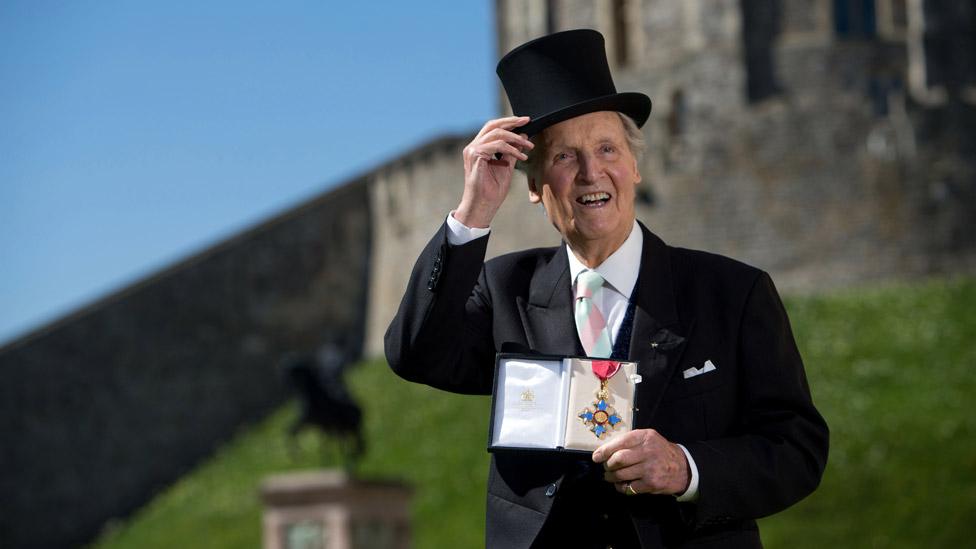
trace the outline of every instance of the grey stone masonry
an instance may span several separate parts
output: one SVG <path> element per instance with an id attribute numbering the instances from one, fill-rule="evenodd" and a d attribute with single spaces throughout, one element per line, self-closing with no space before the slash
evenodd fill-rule
<path id="1" fill-rule="evenodd" d="M 290 353 L 311 352 L 327 341 L 344 346 L 351 357 L 360 356 L 365 320 L 365 300 L 370 224 L 365 182 L 355 181 L 117 293 L 0 349 L 0 499 L 0 547 L 41 547 L 81 545 L 97 533 L 107 519 L 126 515 L 181 475 L 245 423 L 261 418 L 286 396 L 279 362 Z"/>

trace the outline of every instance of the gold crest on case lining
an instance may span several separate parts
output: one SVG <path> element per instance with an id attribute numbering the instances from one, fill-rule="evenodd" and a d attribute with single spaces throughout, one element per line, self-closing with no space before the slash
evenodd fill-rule
<path id="1" fill-rule="evenodd" d="M 525 389 L 520 395 L 520 401 L 518 404 L 518 408 L 525 413 L 531 413 L 535 411 L 536 405 L 535 401 L 536 397 L 535 393 L 530 389 Z"/>

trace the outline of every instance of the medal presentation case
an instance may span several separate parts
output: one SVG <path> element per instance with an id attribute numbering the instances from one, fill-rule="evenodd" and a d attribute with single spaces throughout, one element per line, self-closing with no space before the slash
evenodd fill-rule
<path id="1" fill-rule="evenodd" d="M 492 400 L 488 451 L 527 450 L 589 453 L 601 445 L 632 430 L 636 384 L 642 380 L 637 373 L 637 363 L 585 357 L 570 357 L 551 355 L 527 355 L 502 353 L 497 355 Z"/>

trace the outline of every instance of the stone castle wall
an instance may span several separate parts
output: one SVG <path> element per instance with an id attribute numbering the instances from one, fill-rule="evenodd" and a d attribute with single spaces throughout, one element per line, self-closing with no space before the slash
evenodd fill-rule
<path id="1" fill-rule="evenodd" d="M 327 342 L 342 346 L 354 358 L 362 352 L 370 226 L 366 183 L 353 182 L 0 349 L 0 500 L 0 547 L 77 546 L 91 539 L 107 519 L 126 515 L 183 474 L 245 423 L 262 417 L 286 397 L 281 361 L 288 354 L 310 352 Z"/>

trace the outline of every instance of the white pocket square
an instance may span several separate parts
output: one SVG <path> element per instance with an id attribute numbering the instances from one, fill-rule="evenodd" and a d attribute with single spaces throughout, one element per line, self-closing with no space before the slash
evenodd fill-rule
<path id="1" fill-rule="evenodd" d="M 707 359 L 703 366 L 699 368 L 691 367 L 683 371 L 683 375 L 684 379 L 688 379 L 706 373 L 716 370 L 716 366 L 711 362 L 713 361 Z"/>

